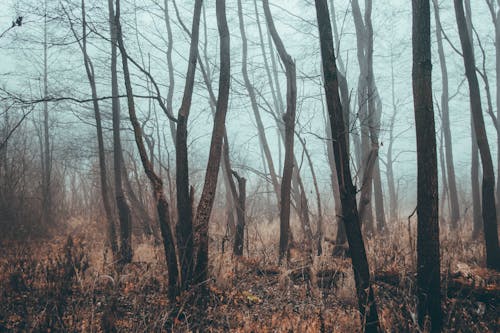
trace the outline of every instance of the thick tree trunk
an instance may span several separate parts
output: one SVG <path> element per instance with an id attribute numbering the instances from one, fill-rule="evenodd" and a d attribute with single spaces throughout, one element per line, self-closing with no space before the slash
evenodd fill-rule
<path id="1" fill-rule="evenodd" d="M 463 53 L 464 64 L 470 92 L 470 103 L 476 137 L 481 159 L 483 176 L 482 183 L 482 212 L 486 249 L 486 264 L 488 268 L 500 270 L 500 261 L 495 198 L 495 178 L 492 160 L 486 132 L 482 110 L 479 86 L 476 73 L 476 69 L 471 39 L 468 33 L 462 0 L 454 0 L 455 10 L 457 22 Z"/>
<path id="2" fill-rule="evenodd" d="M 122 182 L 122 150 L 120 134 L 120 106 L 118 97 L 119 93 L 117 71 L 117 30 L 113 2 L 112 0 L 108 0 L 109 17 L 111 36 L 111 74 L 112 96 L 113 139 L 114 182 L 116 205 L 118 212 L 120 232 L 120 255 L 119 262 L 123 264 L 131 261 L 133 254 L 131 242 L 132 221 L 130 209 L 124 194 Z"/>
<path id="3" fill-rule="evenodd" d="M 281 187 L 280 216 L 280 235 L 279 256 L 280 262 L 289 255 L 290 217 L 290 204 L 292 175 L 294 167 L 294 135 L 296 108 L 296 73 L 295 64 L 293 60 L 287 52 L 281 39 L 274 25 L 273 19 L 270 10 L 268 0 L 263 0 L 263 6 L 266 19 L 270 33 L 279 55 L 285 67 L 287 82 L 287 107 L 283 119 L 285 126 L 285 153 Z"/>
<path id="4" fill-rule="evenodd" d="M 442 85 L 441 105 L 442 115 L 442 129 L 444 136 L 444 143 L 446 163 L 446 169 L 450 199 L 450 224 L 453 229 L 457 229 L 460 216 L 460 212 L 454 166 L 452 146 L 452 140 L 450 127 L 449 110 L 449 97 L 448 76 L 446 60 L 443 47 L 440 15 L 437 0 L 433 0 L 436 26 L 436 36 L 438 49 L 439 59 L 441 67 Z"/>
<path id="5" fill-rule="evenodd" d="M 327 118 L 326 130 L 328 143 L 327 146 L 327 153 L 331 174 L 333 193 L 335 204 L 335 212 L 337 227 L 336 244 L 341 245 L 345 244 L 347 240 L 345 233 L 345 229 L 342 220 L 342 212 L 340 200 L 340 192 L 338 182 L 336 175 L 337 173 L 335 165 L 335 160 L 332 146 L 330 143 L 332 139 L 330 119 Z M 339 50 L 337 50 L 338 69 L 338 78 L 341 102 L 343 107 L 344 118 L 344 122 L 347 129 L 350 127 L 350 122 L 351 108 L 348 84 L 344 74 L 345 72 L 345 67 Z M 340 48 L 340 37 L 338 31 L 334 4 L 334 0 L 329 0 L 330 18 L 332 23 L 335 43 Z M 351 131 L 346 131 L 347 150 L 350 151 L 349 136 Z M 356 164 L 360 166 L 360 154 L 356 154 Z M 358 138 L 357 134 L 352 133 L 353 137 Z"/>
<path id="6" fill-rule="evenodd" d="M 500 122 L 500 62 L 500 8 L 499 8 L 496 15 L 496 19 L 494 20 L 495 26 L 495 48 L 496 70 L 496 88 L 497 118 L 497 122 Z M 497 197 L 497 211 L 500 211 L 500 153 L 497 153 L 497 188 L 496 193 Z M 500 133 L 497 133 L 497 152 L 500 152 Z M 497 123 L 499 127 L 500 123 Z"/>
<path id="7" fill-rule="evenodd" d="M 417 146 L 417 209 L 418 223 L 417 228 L 418 232 L 417 239 L 417 296 L 418 300 L 417 311 L 419 324 L 424 327 L 428 315 L 430 319 L 433 332 L 440 332 L 442 323 L 440 277 L 439 225 L 438 216 L 438 180 L 436 142 L 432 94 L 432 79 L 430 21 L 430 5 L 429 0 L 412 0 L 413 21 L 412 36 L 413 60 L 412 78 Z"/>
<path id="8" fill-rule="evenodd" d="M 332 33 L 326 0 L 315 0 L 321 50 L 325 85 L 325 90 L 333 140 L 332 142 L 337 170 L 337 176 L 341 190 L 342 214 L 346 230 L 354 272 L 358 299 L 358 304 L 364 329 L 368 332 L 376 332 L 380 331 L 378 316 L 372 288 L 370 281 L 370 273 L 360 226 L 358 213 L 356 205 L 356 190 L 353 185 L 350 171 L 349 156 L 345 134 L 347 130 L 343 118 L 342 106 L 340 101 Z"/>
<path id="9" fill-rule="evenodd" d="M 196 266 L 194 274 L 194 283 L 202 283 L 206 281 L 208 277 L 208 245 L 209 241 L 208 232 L 210 215 L 215 197 L 218 176 L 222 154 L 222 148 L 225 131 L 225 120 L 228 107 L 230 80 L 230 37 L 226 19 L 226 15 L 225 0 L 216 0 L 216 7 L 217 23 L 220 39 L 220 68 L 219 87 L 216 111 L 214 121 L 209 155 L 205 177 L 205 181 L 196 214 L 196 225 L 199 229 L 199 240 Z"/>

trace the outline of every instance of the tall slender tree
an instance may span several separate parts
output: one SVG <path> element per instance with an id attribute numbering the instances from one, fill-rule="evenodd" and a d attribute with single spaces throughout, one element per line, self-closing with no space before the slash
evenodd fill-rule
<path id="1" fill-rule="evenodd" d="M 219 87 L 216 110 L 214 118 L 214 123 L 206 172 L 204 185 L 196 213 L 196 225 L 199 229 L 199 242 L 198 247 L 194 281 L 199 284 L 207 280 L 208 274 L 208 247 L 209 239 L 208 235 L 209 221 L 215 197 L 218 176 L 222 154 L 223 141 L 225 134 L 225 120 L 228 108 L 230 81 L 231 81 L 230 70 L 230 36 L 226 16 L 226 11 L 225 0 L 216 0 L 216 10 L 217 22 L 220 39 L 220 68 Z"/>
<path id="2" fill-rule="evenodd" d="M 495 200 L 495 178 L 492 159 L 487 137 L 482 110 L 481 100 L 471 39 L 467 30 L 467 25 L 462 0 L 454 0 L 454 4 L 457 24 L 463 53 L 463 57 L 466 75 L 469 84 L 470 98 L 470 107 L 473 119 L 473 123 L 482 164 L 483 179 L 482 180 L 482 214 L 486 247 L 486 264 L 488 268 L 500 270 L 500 255 L 497 225 L 497 216 Z"/>
<path id="3" fill-rule="evenodd" d="M 118 213 L 120 232 L 120 263 L 126 263 L 131 261 L 133 254 L 131 241 L 132 219 L 129 205 L 126 199 L 123 188 L 122 173 L 122 154 L 121 135 L 120 131 L 121 127 L 120 106 L 119 97 L 117 62 L 117 30 L 115 16 L 115 12 L 113 0 L 108 0 L 108 9 L 111 39 L 111 78 L 112 100 L 113 144 L 114 186 L 116 205 Z"/>
<path id="4" fill-rule="evenodd" d="M 116 0 L 116 10 L 115 19 L 117 43 L 120 50 L 122 61 L 122 65 L 128 105 L 129 118 L 133 128 L 135 140 L 144 170 L 151 183 L 156 204 L 158 219 L 163 240 L 165 255 L 167 262 L 169 283 L 168 288 L 168 295 L 170 300 L 174 301 L 179 292 L 179 276 L 177 259 L 170 219 L 168 202 L 164 193 L 162 180 L 154 170 L 146 150 L 143 137 L 142 128 L 139 123 L 135 109 L 135 104 L 128 63 L 128 55 L 124 43 L 122 30 L 120 20 L 120 0 Z"/>
<path id="5" fill-rule="evenodd" d="M 192 199 L 190 194 L 189 181 L 188 155 L 187 136 L 187 124 L 191 105 L 196 67 L 198 55 L 199 29 L 202 5 L 202 0 L 196 0 L 194 5 L 193 18 L 191 32 L 191 41 L 189 53 L 189 62 L 186 77 L 186 82 L 181 105 L 178 114 L 177 121 L 176 144 L 176 174 L 177 206 L 178 220 L 176 232 L 178 252 L 183 255 L 178 257 L 180 261 L 182 288 L 184 289 L 188 287 L 192 279 L 192 273 L 194 262 L 194 251 L 192 213 Z"/>
<path id="6" fill-rule="evenodd" d="M 285 71 L 287 80 L 287 95 L 286 99 L 287 103 L 286 111 L 283 118 L 285 129 L 285 154 L 281 187 L 280 214 L 280 232 L 279 253 L 280 263 L 289 253 L 290 221 L 291 184 L 294 165 L 294 138 L 296 107 L 296 72 L 295 63 L 291 57 L 287 52 L 283 43 L 276 29 L 271 13 L 268 0 L 263 0 L 263 4 L 264 12 L 270 33 L 279 55 L 285 67 Z"/>
<path id="7" fill-rule="evenodd" d="M 417 253 L 417 275 L 418 321 L 421 326 L 425 326 L 426 318 L 430 318 L 432 332 L 440 332 L 442 323 L 440 277 L 439 225 L 438 214 L 438 180 L 436 142 L 432 93 L 432 73 L 430 23 L 430 0 L 412 0 L 412 38 L 413 58 L 412 79 L 417 147 L 417 214 L 418 218 Z"/>
<path id="8" fill-rule="evenodd" d="M 114 257 L 118 255 L 118 248 L 114 218 L 113 208 L 110 201 L 110 193 L 108 183 L 103 132 L 100 107 L 98 99 L 94 68 L 93 63 L 88 54 L 87 47 L 87 30 L 86 13 L 85 0 L 81 0 L 82 24 L 82 34 L 80 38 L 68 13 L 66 13 L 70 22 L 70 27 L 74 37 L 77 42 L 82 53 L 85 69 L 90 87 L 94 112 L 94 116 L 96 123 L 96 129 L 98 148 L 99 171 L 100 179 L 102 202 L 106 217 L 108 235 L 108 242 Z"/>
<path id="9" fill-rule="evenodd" d="M 449 92 L 448 73 L 446 59 L 443 46 L 442 28 L 441 23 L 439 8 L 437 0 L 433 0 L 434 12 L 436 27 L 436 35 L 440 65 L 441 69 L 442 85 L 441 105 L 442 127 L 444 143 L 445 156 L 447 180 L 450 198 L 450 224 L 455 230 L 458 226 L 458 221 L 460 217 L 460 212 L 456 182 L 453 156 L 452 141 L 449 114 Z"/>
<path id="10" fill-rule="evenodd" d="M 338 79 L 332 33 L 327 2 L 326 0 L 315 0 L 321 50 L 323 72 L 325 83 L 324 87 L 331 126 L 333 140 L 330 142 L 333 146 L 338 180 L 341 194 L 342 215 L 346 230 L 354 272 L 359 308 L 364 331 L 369 332 L 378 332 L 380 329 L 378 315 L 370 280 L 370 273 L 363 238 L 361 232 L 360 224 L 356 202 L 356 190 L 352 182 L 346 138 L 345 134 L 347 130 L 343 118 L 342 106 L 340 100 Z"/>

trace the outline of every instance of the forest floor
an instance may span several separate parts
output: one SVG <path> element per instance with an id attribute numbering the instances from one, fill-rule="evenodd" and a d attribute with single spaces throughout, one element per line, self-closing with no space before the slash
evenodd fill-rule
<path id="1" fill-rule="evenodd" d="M 5 241 L 0 243 L 0 331 L 129 332 L 186 331 L 221 332 L 357 332 L 361 327 L 354 288 L 354 281 L 349 259 L 332 257 L 331 248 L 325 245 L 324 254 L 307 264 L 299 250 L 292 251 L 292 262 L 287 269 L 276 266 L 276 231 L 264 223 L 250 226 L 247 239 L 248 245 L 243 259 L 233 259 L 230 253 L 221 251 L 223 236 L 214 229 L 212 233 L 211 275 L 208 311 L 202 315 L 179 300 L 180 313 L 172 317 L 172 307 L 166 296 L 166 269 L 161 247 L 148 240 L 135 239 L 134 263 L 127 265 L 119 275 L 114 269 L 99 233 L 97 224 L 90 226 L 81 221 L 73 221 L 68 228 L 71 240 L 66 235 L 44 240 L 29 241 Z M 449 237 L 442 237 L 442 275 L 444 326 L 447 332 L 500 332 L 500 274 L 481 268 L 482 249 L 481 242 L 463 241 L 466 237 Z M 374 237 L 367 241 L 367 249 L 373 276 L 376 299 L 383 330 L 389 332 L 419 331 L 416 325 L 414 287 L 415 279 L 413 253 L 405 227 L 401 224 L 387 237 Z"/>

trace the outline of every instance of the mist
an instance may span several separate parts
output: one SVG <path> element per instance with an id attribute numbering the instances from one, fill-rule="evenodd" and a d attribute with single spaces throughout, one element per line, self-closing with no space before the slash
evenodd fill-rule
<path id="1" fill-rule="evenodd" d="M 311 331 L 496 331 L 500 260 L 497 213 L 500 204 L 499 169 L 500 32 L 499 7 L 493 0 L 412 1 L 412 6 L 395 0 L 373 5 L 371 0 L 256 1 L 182 1 L 8 0 L 0 5 L 0 236 L 1 259 L 0 330 L 13 331 Z"/>

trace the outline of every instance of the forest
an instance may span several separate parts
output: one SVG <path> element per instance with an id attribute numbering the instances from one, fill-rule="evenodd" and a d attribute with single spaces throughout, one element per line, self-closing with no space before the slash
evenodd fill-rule
<path id="1" fill-rule="evenodd" d="M 500 205 L 500 0 L 423 0 L 374 2 L 370 0 L 3 0 L 0 9 L 0 332 L 500 332 L 500 256 L 498 218 Z"/>

